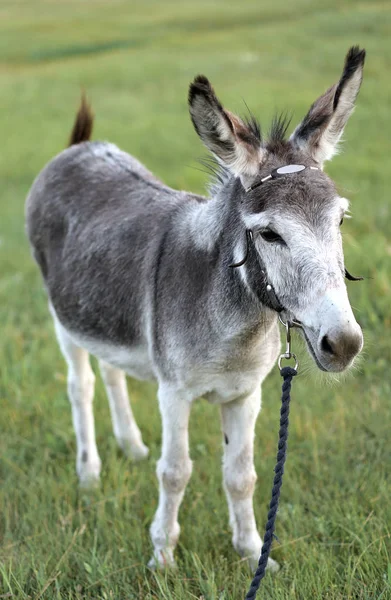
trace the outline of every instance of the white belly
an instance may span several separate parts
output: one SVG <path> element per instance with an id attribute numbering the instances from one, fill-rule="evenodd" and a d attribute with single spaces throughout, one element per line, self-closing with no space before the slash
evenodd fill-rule
<path id="1" fill-rule="evenodd" d="M 130 348 L 122 346 L 113 345 L 109 343 L 79 335 L 68 330 L 68 334 L 77 345 L 85 349 L 94 356 L 124 371 L 130 376 L 140 380 L 150 381 L 157 379 L 149 356 L 147 347 L 141 346 Z"/>

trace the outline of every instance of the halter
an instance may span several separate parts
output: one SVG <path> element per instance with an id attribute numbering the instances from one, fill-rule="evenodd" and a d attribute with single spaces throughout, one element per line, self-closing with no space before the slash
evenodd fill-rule
<path id="1" fill-rule="evenodd" d="M 284 311 L 284 308 L 280 302 L 274 289 L 271 283 L 268 281 L 267 272 L 255 247 L 254 238 L 252 230 L 246 228 L 246 253 L 243 259 L 239 262 L 234 264 L 230 264 L 229 267 L 234 268 L 240 267 L 246 263 L 250 255 L 254 256 L 260 268 L 260 270 L 264 277 L 266 284 L 265 288 L 266 292 L 265 298 L 261 297 L 260 293 L 257 294 L 264 303 L 274 310 L 279 313 Z"/>
<path id="2" fill-rule="evenodd" d="M 265 287 L 257 292 L 257 296 L 266 306 L 279 313 L 286 310 L 279 300 L 273 286 L 268 279 L 267 272 L 255 247 L 254 236 L 251 229 L 246 229 L 246 252 L 244 257 L 241 261 L 229 265 L 230 268 L 237 268 L 243 266 L 247 261 L 250 255 L 254 255 L 264 279 Z M 247 188 L 244 189 L 247 194 L 267 181 L 304 171 L 306 169 L 319 171 L 318 167 L 293 164 L 289 164 L 273 169 L 270 174 L 262 178 L 259 182 L 255 183 Z M 345 276 L 348 280 L 353 281 L 363 280 L 363 277 L 356 277 L 350 274 L 345 267 Z M 290 321 L 290 327 L 303 327 L 299 321 Z"/>
<path id="3" fill-rule="evenodd" d="M 267 181 L 271 179 L 276 179 L 283 176 L 301 172 L 308 168 L 312 170 L 318 171 L 319 169 L 318 167 L 301 165 L 295 164 L 289 164 L 273 169 L 270 174 L 261 179 L 260 181 L 252 185 L 245 189 L 246 194 L 247 193 L 258 187 Z"/>

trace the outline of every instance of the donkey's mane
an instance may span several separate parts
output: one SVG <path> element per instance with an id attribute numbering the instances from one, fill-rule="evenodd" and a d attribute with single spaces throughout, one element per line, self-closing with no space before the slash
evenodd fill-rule
<path id="1" fill-rule="evenodd" d="M 242 119 L 247 127 L 248 127 L 255 138 L 259 140 L 260 144 L 262 141 L 262 134 L 260 122 L 258 120 L 248 107 L 246 103 L 245 103 L 248 114 L 243 117 Z"/>
<path id="2" fill-rule="evenodd" d="M 284 112 L 280 112 L 273 116 L 267 142 L 268 146 L 278 145 L 284 142 L 287 131 L 291 122 L 291 116 Z"/>

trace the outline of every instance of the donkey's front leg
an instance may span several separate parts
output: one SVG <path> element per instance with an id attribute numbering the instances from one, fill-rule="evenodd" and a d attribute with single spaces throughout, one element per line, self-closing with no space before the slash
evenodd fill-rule
<path id="1" fill-rule="evenodd" d="M 224 485 L 228 503 L 230 518 L 230 522 L 233 532 L 233 545 L 240 555 L 248 558 L 252 569 L 256 569 L 262 546 L 262 541 L 257 530 L 253 508 L 253 494 L 257 477 L 254 467 L 253 460 L 254 432 L 256 419 L 260 409 L 260 388 L 245 397 L 226 404 L 222 405 L 222 424 L 224 436 L 224 458 L 223 463 Z M 274 571 L 279 569 L 278 563 L 269 558 L 268 567 Z"/>
<path id="2" fill-rule="evenodd" d="M 179 537 L 180 527 L 177 519 L 180 504 L 192 471 L 192 463 L 189 457 L 188 426 L 191 405 L 189 401 L 182 399 L 178 392 L 166 386 L 160 386 L 158 395 L 163 427 L 162 454 L 157 466 L 157 474 L 159 481 L 159 505 L 150 531 L 154 549 L 154 555 L 149 564 L 150 567 L 174 565 L 173 553 Z"/>

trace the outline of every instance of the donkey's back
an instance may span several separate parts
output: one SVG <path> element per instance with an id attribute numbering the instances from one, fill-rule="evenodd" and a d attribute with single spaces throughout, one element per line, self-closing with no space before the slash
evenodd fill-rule
<path id="1" fill-rule="evenodd" d="M 198 202 L 202 198 L 173 190 L 162 183 L 136 159 L 109 143 L 86 141 L 92 129 L 92 115 L 83 98 L 71 137 L 71 146 L 54 158 L 36 178 L 27 200 L 27 229 L 34 255 L 41 269 L 53 311 L 61 323 L 86 343 L 103 346 L 109 342 L 118 348 L 122 346 L 139 350 L 147 344 L 147 323 L 145 315 L 151 284 L 162 238 L 174 214 L 186 203 Z"/>

